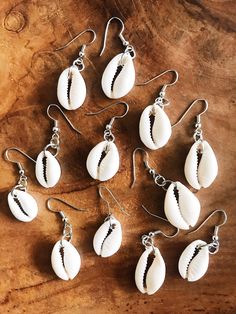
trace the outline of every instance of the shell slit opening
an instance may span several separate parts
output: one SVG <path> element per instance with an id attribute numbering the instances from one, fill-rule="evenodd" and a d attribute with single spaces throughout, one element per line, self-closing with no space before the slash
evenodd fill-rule
<path id="1" fill-rule="evenodd" d="M 42 159 L 43 169 L 43 176 L 46 183 L 47 183 L 47 158 L 45 155 Z"/>
<path id="2" fill-rule="evenodd" d="M 113 92 L 114 85 L 115 81 L 122 70 L 124 66 L 125 65 L 118 65 L 116 71 L 112 80 L 111 87 L 111 91 Z"/>
<path id="3" fill-rule="evenodd" d="M 107 233 L 106 236 L 105 236 L 103 241 L 101 245 L 101 251 L 103 247 L 105 241 L 113 231 L 114 230 L 116 225 L 115 224 L 111 224 L 113 225 L 110 225 Z"/>
<path id="4" fill-rule="evenodd" d="M 24 215 L 25 215 L 29 217 L 29 215 L 25 212 L 21 203 L 19 199 L 15 196 L 14 195 L 13 199 L 20 209 Z"/>
<path id="5" fill-rule="evenodd" d="M 152 254 L 149 254 L 147 258 L 146 265 L 143 276 L 143 285 L 145 289 L 147 288 L 146 277 L 147 277 L 147 273 L 151 266 L 153 262 L 155 257 L 154 254 L 150 253 Z"/>

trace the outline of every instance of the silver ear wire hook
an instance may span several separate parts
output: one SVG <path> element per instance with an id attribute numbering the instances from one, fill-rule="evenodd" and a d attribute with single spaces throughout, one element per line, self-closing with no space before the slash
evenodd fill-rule
<path id="1" fill-rule="evenodd" d="M 135 157 L 136 153 L 138 150 L 142 151 L 145 155 L 145 159 L 143 161 L 144 164 L 146 169 L 150 170 L 152 169 L 149 165 L 148 161 L 149 157 L 149 155 L 147 151 L 145 149 L 141 148 L 137 147 L 139 148 L 136 148 L 133 152 L 132 157 L 133 173 L 133 181 L 131 185 L 131 188 L 133 188 L 135 184 L 136 180 L 136 164 Z"/>
<path id="2" fill-rule="evenodd" d="M 211 243 L 207 244 L 209 251 L 210 254 L 215 254 L 218 252 L 219 248 L 219 238 L 218 236 L 219 228 L 224 225 L 227 221 L 227 215 L 224 209 L 218 209 L 214 211 L 198 226 L 198 227 L 192 231 L 191 231 L 187 234 L 191 234 L 197 232 L 213 215 L 220 212 L 221 213 L 224 215 L 224 219 L 222 223 L 214 226 L 214 230 Z"/>
<path id="3" fill-rule="evenodd" d="M 73 234 L 72 229 L 72 225 L 68 222 L 68 218 L 65 215 L 63 211 L 57 210 L 52 209 L 51 204 L 50 206 L 50 201 L 55 200 L 53 201 L 57 201 L 72 208 L 76 210 L 83 211 L 84 211 L 84 209 L 78 208 L 73 205 L 70 204 L 65 201 L 58 198 L 51 197 L 47 199 L 46 204 L 47 209 L 52 212 L 57 213 L 60 215 L 64 224 L 63 229 L 63 233 L 62 240 L 66 239 L 67 240 L 70 242 L 72 239 Z"/>
<path id="4" fill-rule="evenodd" d="M 110 189 L 103 185 L 100 185 L 98 188 L 99 195 L 103 201 L 105 201 L 108 207 L 108 216 L 111 216 L 112 215 L 110 203 L 103 195 L 102 193 L 102 189 L 106 190 L 110 195 L 121 211 L 127 215 L 129 215 L 129 214 L 125 209 L 120 203 L 111 191 Z"/>

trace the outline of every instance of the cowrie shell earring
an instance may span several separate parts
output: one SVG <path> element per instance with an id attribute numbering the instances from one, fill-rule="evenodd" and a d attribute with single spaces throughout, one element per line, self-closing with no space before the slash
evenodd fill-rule
<path id="1" fill-rule="evenodd" d="M 204 99 L 196 99 L 189 107 L 184 113 L 177 123 L 175 123 L 172 127 L 178 125 L 193 106 L 196 102 L 202 101 L 205 103 L 205 107 L 204 111 L 197 115 L 196 120 L 195 129 L 193 137 L 195 142 L 191 147 L 187 156 L 185 163 L 184 170 L 185 176 L 189 184 L 194 188 L 198 190 L 203 187 L 203 188 L 207 188 L 212 184 L 216 177 L 218 173 L 218 165 L 216 157 L 214 152 L 212 148 L 208 142 L 203 139 L 200 116 L 207 111 L 208 107 L 208 102 Z"/>
<path id="2" fill-rule="evenodd" d="M 117 102 L 110 105 L 99 111 L 94 113 L 89 113 L 85 115 L 95 115 L 99 114 L 103 112 L 112 106 L 120 104 L 124 105 L 126 108 L 125 114 L 121 115 L 112 117 L 111 121 L 106 126 L 104 133 L 104 140 L 96 145 L 90 152 L 87 158 L 86 165 L 87 169 L 89 173 L 92 178 L 97 180 L 104 181 L 111 179 L 117 172 L 119 168 L 120 159 L 118 150 L 114 142 L 115 141 L 115 137 L 112 132 L 112 127 L 115 119 L 119 119 L 125 117 L 129 111 L 129 107 L 127 103 L 123 102 Z"/>
<path id="3" fill-rule="evenodd" d="M 51 264 L 54 271 L 57 276 L 61 279 L 66 280 L 70 280 L 74 279 L 77 274 L 79 273 L 81 264 L 81 260 L 79 252 L 77 250 L 71 243 L 73 233 L 72 230 L 72 226 L 69 222 L 63 211 L 58 211 L 51 208 L 50 201 L 55 201 L 60 202 L 76 210 L 84 210 L 75 207 L 60 199 L 56 198 L 49 198 L 46 203 L 48 210 L 57 213 L 61 216 L 63 224 L 64 224 L 62 238 L 58 241 L 56 243 L 53 248 L 51 255 Z"/>
<path id="4" fill-rule="evenodd" d="M 117 220 L 111 212 L 110 202 L 105 199 L 101 191 L 103 189 L 107 190 L 112 198 L 118 206 L 122 212 L 128 214 L 115 197 L 111 191 L 107 187 L 103 186 L 99 186 L 98 190 L 100 196 L 107 204 L 109 212 L 103 223 L 96 232 L 93 239 L 93 247 L 96 254 L 102 257 L 109 257 L 115 254 L 119 249 L 121 245 L 122 241 L 122 230 L 120 222 Z"/>
<path id="5" fill-rule="evenodd" d="M 135 82 L 135 71 L 133 61 L 135 57 L 135 52 L 133 46 L 128 43 L 125 39 L 123 35 L 124 27 L 124 23 L 120 18 L 116 17 L 111 17 L 108 21 L 106 25 L 106 29 L 105 29 L 103 46 L 101 51 L 100 56 L 102 55 L 105 49 L 106 45 L 106 40 L 109 26 L 111 21 L 116 19 L 122 24 L 122 28 L 118 36 L 121 40 L 122 44 L 125 48 L 124 52 L 121 53 L 112 58 L 106 67 L 103 73 L 101 83 L 102 89 L 105 95 L 109 98 L 113 99 L 117 99 L 122 97 L 128 94 L 133 87 Z"/>
<path id="6" fill-rule="evenodd" d="M 46 145 L 42 152 L 40 152 L 37 158 L 36 163 L 35 171 L 37 180 L 43 187 L 47 188 L 54 187 L 58 182 L 60 178 L 61 174 L 61 166 L 56 158 L 59 152 L 60 148 L 60 130 L 58 126 L 58 120 L 54 119 L 50 114 L 50 108 L 57 108 L 62 115 L 73 130 L 80 134 L 81 134 L 78 129 L 76 129 L 61 109 L 60 107 L 54 104 L 50 104 L 47 109 L 47 114 L 50 119 L 53 120 L 54 124 L 52 131 L 53 133 L 49 144 Z M 49 149 L 56 152 L 54 154 L 49 151 Z"/>
<path id="7" fill-rule="evenodd" d="M 94 42 L 96 38 L 96 34 L 94 30 L 90 29 L 87 29 L 75 36 L 72 40 L 62 47 L 56 49 L 55 51 L 61 50 L 67 47 L 79 37 L 87 32 L 91 32 L 93 35 L 93 39 L 87 44 L 83 44 L 79 52 L 79 55 L 77 59 L 75 59 L 70 67 L 65 69 L 61 74 L 58 81 L 57 90 L 57 95 L 59 103 L 67 110 L 74 110 L 79 108 L 83 103 L 86 97 L 86 85 L 81 73 L 85 68 L 83 59 L 85 55 L 85 48 L 90 45 Z"/>
<path id="8" fill-rule="evenodd" d="M 133 153 L 133 182 L 131 188 L 134 186 L 136 180 L 135 163 L 135 155 L 138 150 L 142 151 L 145 155 L 144 165 L 148 172 L 152 177 L 155 184 L 165 190 L 166 192 L 164 203 L 164 211 L 167 218 L 170 223 L 177 228 L 186 230 L 193 226 L 197 223 L 200 213 L 200 203 L 196 196 L 186 187 L 182 183 L 178 181 L 174 182 L 168 179 L 166 179 L 154 169 L 149 166 L 148 159 L 148 153 L 144 149 L 140 148 L 136 148 Z"/>
<path id="9" fill-rule="evenodd" d="M 156 235 L 161 235 L 167 238 L 172 238 L 178 235 L 179 229 L 177 228 L 176 232 L 172 235 L 168 235 L 160 230 L 149 232 L 149 235 L 143 235 L 141 239 L 144 246 L 145 250 L 140 257 L 136 267 L 135 274 L 135 282 L 138 289 L 141 293 L 151 295 L 158 291 L 164 283 L 166 271 L 166 268 L 164 260 L 158 248 L 154 246 L 154 242 L 153 240 Z M 151 213 L 142 205 L 143 208 L 150 214 L 155 217 L 168 222 L 168 220 L 158 216 Z M 152 259 L 152 263 L 147 263 Z"/>
<path id="10" fill-rule="evenodd" d="M 27 192 L 27 181 L 28 179 L 22 166 L 20 162 L 13 160 L 9 158 L 9 151 L 15 151 L 20 153 L 26 157 L 30 159 L 32 158 L 23 152 L 19 148 L 13 147 L 6 149 L 5 154 L 5 159 L 18 165 L 19 173 L 19 180 L 16 186 L 14 186 L 8 195 L 8 205 L 10 210 L 15 218 L 23 222 L 29 222 L 33 220 L 37 216 L 38 212 L 38 208 L 37 203 L 33 196 Z"/>
<path id="11" fill-rule="evenodd" d="M 171 129 L 171 124 L 169 119 L 167 115 L 163 109 L 171 103 L 165 98 L 166 88 L 175 84 L 178 80 L 178 72 L 175 70 L 167 70 L 145 82 L 135 85 L 140 86 L 146 85 L 167 73 L 172 72 L 175 74 L 175 78 L 172 83 L 166 84 L 162 87 L 160 92 L 158 96 L 155 100 L 153 104 L 146 107 L 142 113 L 140 118 L 139 127 L 139 132 L 140 138 L 144 145 L 151 150 L 155 150 L 160 148 L 167 144 L 172 132 Z"/>
<path id="12" fill-rule="evenodd" d="M 203 277 L 207 271 L 209 263 L 209 254 L 216 254 L 219 250 L 219 239 L 218 234 L 219 228 L 225 224 L 227 220 L 227 213 L 223 210 L 216 210 L 211 213 L 203 223 L 195 230 L 189 233 L 193 233 L 197 231 L 204 225 L 206 221 L 216 213 L 219 212 L 223 213 L 224 217 L 224 221 L 219 225 L 215 225 L 214 231 L 211 242 L 207 243 L 201 240 L 196 240 L 189 244 L 182 253 L 179 260 L 178 266 L 179 272 L 182 278 L 190 282 L 196 281 Z"/>

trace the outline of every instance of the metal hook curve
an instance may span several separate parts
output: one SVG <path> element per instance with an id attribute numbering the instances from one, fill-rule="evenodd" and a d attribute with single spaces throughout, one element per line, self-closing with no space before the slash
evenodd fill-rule
<path id="1" fill-rule="evenodd" d="M 20 162 L 17 161 L 10 158 L 9 155 L 9 151 L 16 151 L 18 152 L 27 158 L 35 163 L 37 162 L 31 157 L 20 149 L 16 147 L 9 147 L 11 148 L 7 148 L 4 153 L 4 157 L 6 161 L 9 161 L 13 163 L 17 164 L 18 167 L 20 171 L 24 169 L 23 168 Z"/>
<path id="2" fill-rule="evenodd" d="M 162 91 L 166 91 L 165 90 L 168 86 L 172 86 L 172 85 L 176 84 L 176 83 L 178 80 L 179 76 L 178 72 L 174 69 L 169 69 L 165 71 L 164 71 L 150 79 L 142 83 L 137 83 L 136 86 L 142 86 L 146 85 L 150 83 L 158 78 L 159 78 L 167 73 L 173 72 L 175 75 L 174 81 L 173 79 L 172 82 L 165 84 L 164 85 L 162 89 Z"/>
<path id="3" fill-rule="evenodd" d="M 136 166 L 135 157 L 136 153 L 139 149 L 141 151 L 145 154 L 145 158 L 143 160 L 145 167 L 149 169 L 152 168 L 149 165 L 148 161 L 149 157 L 149 155 L 147 151 L 144 149 L 139 147 L 137 148 L 133 151 L 132 157 L 133 173 L 133 181 L 131 185 L 131 188 L 133 188 L 135 184 L 136 180 Z"/>
<path id="4" fill-rule="evenodd" d="M 100 56 L 102 55 L 106 47 L 106 43 L 108 31 L 111 21 L 116 19 L 117 20 L 121 23 L 121 29 L 118 35 L 118 36 L 122 42 L 123 45 L 126 46 L 130 43 L 129 42 L 125 40 L 124 35 L 123 37 L 124 26 L 124 22 L 118 17 L 111 17 L 107 22 L 104 34 L 103 45 L 101 51 L 99 55 Z"/>
<path id="5" fill-rule="evenodd" d="M 115 120 L 116 119 L 120 119 L 126 116 L 129 110 L 129 106 L 126 102 L 121 101 L 117 102 L 111 104 L 100 110 L 96 112 L 85 113 L 87 114 L 84 114 L 88 116 L 95 115 L 99 114 L 105 111 L 111 107 L 115 105 L 121 104 L 125 106 L 126 108 L 126 112 L 125 110 L 124 114 L 115 116 L 113 117 L 112 118 L 109 124 L 112 125 Z"/>
<path id="6" fill-rule="evenodd" d="M 194 100 L 184 112 L 181 116 L 177 121 L 176 123 L 175 123 L 171 126 L 172 128 L 178 125 L 184 118 L 194 105 L 195 103 L 200 101 L 204 102 L 204 106 L 205 104 L 203 111 L 200 112 L 197 116 L 198 121 L 200 120 L 200 116 L 205 113 L 208 109 L 208 102 L 207 100 L 202 98 L 201 100 L 200 98 L 195 100 Z"/>
<path id="7" fill-rule="evenodd" d="M 58 120 L 52 117 L 50 113 L 50 108 L 54 107 L 57 108 L 67 122 L 71 128 L 79 134 L 81 134 L 81 132 L 76 128 L 74 126 L 67 116 L 66 115 L 58 105 L 54 104 L 50 104 L 47 108 L 47 114 L 50 119 L 54 121 L 54 124 L 56 128 L 58 125 Z"/>
<path id="8" fill-rule="evenodd" d="M 93 35 L 93 39 L 87 43 L 82 45 L 84 46 L 84 50 L 83 48 L 84 51 L 85 47 L 90 45 L 95 41 L 97 36 L 95 31 L 93 29 L 89 28 L 79 33 L 74 37 L 67 43 L 64 45 L 60 47 L 55 49 L 55 51 L 59 51 L 64 49 L 66 48 L 78 38 L 83 35 L 83 34 L 87 32 L 91 32 Z"/>
<path id="9" fill-rule="evenodd" d="M 59 202 L 72 208 L 76 210 L 83 211 L 85 211 L 85 209 L 75 207 L 75 206 L 69 203 L 68 203 L 64 200 L 58 198 L 52 197 L 51 197 L 47 199 L 46 204 L 47 209 L 51 211 L 52 212 L 61 214 L 60 213 L 63 211 L 51 209 L 53 208 L 51 206 L 50 203 L 52 200 Z"/>
<path id="10" fill-rule="evenodd" d="M 127 215 L 129 215 L 129 214 L 125 209 L 120 203 L 109 188 L 103 185 L 100 185 L 98 188 L 99 195 L 103 201 L 105 201 L 108 207 L 109 215 L 111 215 L 111 209 L 110 202 L 106 199 L 102 193 L 102 189 L 106 190 L 110 195 L 115 202 L 118 206 L 121 211 Z"/>
<path id="11" fill-rule="evenodd" d="M 219 228 L 224 225 L 227 221 L 227 217 L 228 218 L 226 213 L 225 210 L 221 209 L 217 209 L 215 210 L 209 215 L 208 216 L 197 228 L 189 232 L 188 234 L 191 234 L 197 232 L 212 216 L 218 212 L 219 212 L 223 213 L 224 217 L 224 219 L 222 223 L 217 225 L 215 225 L 215 231 L 216 235 L 217 235 Z"/>

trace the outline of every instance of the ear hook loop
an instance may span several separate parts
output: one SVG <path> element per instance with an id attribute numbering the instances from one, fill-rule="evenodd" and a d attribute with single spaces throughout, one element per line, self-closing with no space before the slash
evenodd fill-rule
<path id="1" fill-rule="evenodd" d="M 184 112 L 175 124 L 172 125 L 172 129 L 173 128 L 179 124 L 180 124 L 187 114 L 192 108 L 195 104 L 196 103 L 201 101 L 204 102 L 204 108 L 196 117 L 195 131 L 193 136 L 195 141 L 199 140 L 198 139 L 202 140 L 203 139 L 202 135 L 201 124 L 201 115 L 205 113 L 208 109 L 208 101 L 205 99 L 195 99 Z"/>
<path id="2" fill-rule="evenodd" d="M 63 229 L 63 235 L 61 240 L 67 239 L 66 240 L 69 242 L 71 242 L 73 234 L 72 229 L 72 224 L 69 223 L 68 220 L 63 211 L 57 210 L 52 209 L 51 204 L 50 206 L 50 201 L 54 200 L 70 207 L 76 210 L 83 211 L 84 211 L 84 209 L 78 208 L 70 204 L 65 201 L 58 198 L 51 197 L 47 199 L 46 204 L 47 209 L 52 212 L 57 213 L 60 215 L 64 224 Z"/>
<path id="3" fill-rule="evenodd" d="M 175 78 L 169 83 L 164 84 L 159 93 L 159 96 L 155 99 L 154 104 L 157 104 L 162 107 L 169 105 L 170 102 L 166 99 L 165 98 L 165 94 L 167 87 L 174 85 L 175 85 L 178 80 L 179 76 L 178 72 L 174 69 L 171 69 L 164 71 L 150 79 L 149 80 L 142 83 L 137 83 L 136 86 L 142 86 L 147 85 L 150 83 L 166 74 L 171 72 L 175 74 Z"/>
<path id="4" fill-rule="evenodd" d="M 113 103 L 100 110 L 96 112 L 85 113 L 87 114 L 84 114 L 88 116 L 97 115 L 105 111 L 111 107 L 116 105 L 121 104 L 125 106 L 126 108 L 125 113 L 121 115 L 117 115 L 111 118 L 110 122 L 106 125 L 106 128 L 104 132 L 104 139 L 110 142 L 114 142 L 115 138 L 115 137 L 112 133 L 111 128 L 112 130 L 112 126 L 115 120 L 115 119 L 119 119 L 124 118 L 127 114 L 129 110 L 129 106 L 126 102 L 121 101 L 114 103 Z"/>
<path id="5" fill-rule="evenodd" d="M 108 217 L 109 219 L 111 215 L 112 216 L 111 208 L 110 203 L 104 196 L 102 193 L 102 190 L 106 190 L 110 195 L 113 200 L 117 205 L 122 212 L 127 215 L 129 215 L 129 214 L 117 199 L 114 195 L 110 189 L 103 185 L 100 185 L 98 188 L 99 195 L 103 201 L 105 201 L 107 205 L 108 209 Z"/>
<path id="6" fill-rule="evenodd" d="M 211 243 L 207 244 L 209 251 L 210 254 L 216 254 L 219 250 L 219 245 L 220 247 L 218 233 L 219 232 L 219 228 L 224 225 L 227 221 L 227 217 L 228 218 L 226 213 L 225 210 L 221 209 L 217 209 L 211 213 L 195 230 L 189 232 L 188 234 L 191 234 L 196 232 L 201 229 L 202 226 L 215 214 L 220 212 L 221 213 L 224 215 L 224 219 L 222 223 L 217 225 L 215 225 Z"/>
<path id="7" fill-rule="evenodd" d="M 78 67 L 81 72 L 84 68 L 83 58 L 85 54 L 85 51 L 86 47 L 91 45 L 96 39 L 96 32 L 92 29 L 89 28 L 83 31 L 78 34 L 67 43 L 63 46 L 55 49 L 55 51 L 59 51 L 64 49 L 66 48 L 78 38 L 83 35 L 83 34 L 87 32 L 91 32 L 93 35 L 93 36 L 92 40 L 87 43 L 82 45 L 80 50 L 79 53 L 79 57 L 73 61 L 73 65 Z"/>
<path id="8" fill-rule="evenodd" d="M 179 234 L 179 228 L 174 227 L 176 228 L 176 232 L 171 235 L 169 235 L 165 234 L 162 230 L 158 230 L 154 231 L 148 233 L 148 235 L 143 235 L 142 238 L 142 244 L 147 248 L 151 246 L 154 250 L 154 243 L 153 239 L 155 236 L 160 234 L 161 235 L 167 238 L 173 238 Z M 150 215 L 157 218 L 169 223 L 170 222 L 166 219 L 160 216 L 156 215 L 152 213 L 143 205 L 142 204 L 142 208 Z"/>

